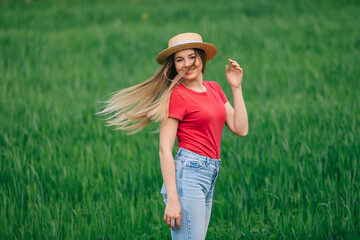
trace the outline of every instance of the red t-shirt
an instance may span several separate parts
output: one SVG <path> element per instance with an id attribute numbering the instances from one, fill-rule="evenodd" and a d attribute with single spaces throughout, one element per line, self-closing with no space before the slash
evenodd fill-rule
<path id="1" fill-rule="evenodd" d="M 169 106 L 169 117 L 180 120 L 177 131 L 178 145 L 180 147 L 214 159 L 220 159 L 220 153 L 221 137 L 226 118 L 226 112 L 224 104 L 229 101 L 217 82 L 203 81 L 203 83 L 206 88 L 206 92 L 197 92 L 190 89 L 181 84 L 175 87 L 171 95 Z"/>

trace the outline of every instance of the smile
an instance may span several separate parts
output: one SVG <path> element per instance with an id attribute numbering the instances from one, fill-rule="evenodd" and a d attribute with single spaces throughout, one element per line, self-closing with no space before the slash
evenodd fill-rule
<path id="1" fill-rule="evenodd" d="M 186 74 L 190 74 L 194 72 L 195 70 L 195 68 L 191 68 L 193 69 L 188 70 Z"/>

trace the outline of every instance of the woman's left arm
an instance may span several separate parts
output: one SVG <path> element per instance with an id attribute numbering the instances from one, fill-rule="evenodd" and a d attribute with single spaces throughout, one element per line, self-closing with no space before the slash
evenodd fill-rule
<path id="1" fill-rule="evenodd" d="M 232 89 L 234 102 L 234 109 L 228 101 L 225 105 L 226 113 L 226 124 L 232 132 L 239 136 L 246 136 L 248 132 L 248 117 L 246 108 L 245 103 L 243 97 L 241 85 L 243 76 L 243 70 L 236 61 L 229 59 L 231 66 L 231 72 L 228 64 L 226 67 L 226 74 L 227 80 L 230 85 Z"/>

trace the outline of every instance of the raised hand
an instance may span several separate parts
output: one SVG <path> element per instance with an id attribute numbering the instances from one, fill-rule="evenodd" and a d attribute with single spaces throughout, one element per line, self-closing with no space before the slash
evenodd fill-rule
<path id="1" fill-rule="evenodd" d="M 227 64 L 226 67 L 226 74 L 227 80 L 231 87 L 235 88 L 239 88 L 241 86 L 243 75 L 243 71 L 239 64 L 236 61 L 229 59 L 229 61 L 231 65 L 231 70 L 230 72 L 230 68 Z"/>

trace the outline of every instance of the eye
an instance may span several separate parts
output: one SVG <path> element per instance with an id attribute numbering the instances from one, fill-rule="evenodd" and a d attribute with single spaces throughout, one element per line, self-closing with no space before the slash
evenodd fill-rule
<path id="1" fill-rule="evenodd" d="M 178 58 L 180 59 L 176 59 L 177 64 L 178 63 L 182 61 L 182 59 Z"/>
<path id="2" fill-rule="evenodd" d="M 196 56 L 192 56 L 189 58 L 194 59 L 196 58 Z"/>

